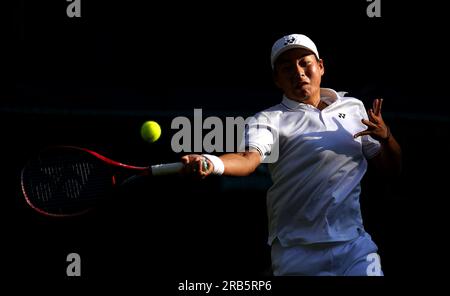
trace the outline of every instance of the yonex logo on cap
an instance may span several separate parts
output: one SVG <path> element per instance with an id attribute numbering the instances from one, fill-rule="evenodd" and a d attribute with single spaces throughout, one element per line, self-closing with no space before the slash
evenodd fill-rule
<path id="1" fill-rule="evenodd" d="M 284 45 L 292 44 L 297 40 L 293 37 L 290 37 L 286 39 L 284 43 Z"/>
<path id="2" fill-rule="evenodd" d="M 345 118 L 346 114 L 342 113 L 339 113 L 338 116 L 340 118 Z"/>

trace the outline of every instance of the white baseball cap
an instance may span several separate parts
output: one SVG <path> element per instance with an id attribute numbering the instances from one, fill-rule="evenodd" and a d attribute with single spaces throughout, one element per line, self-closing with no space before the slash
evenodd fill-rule
<path id="1" fill-rule="evenodd" d="M 299 34 L 291 34 L 282 37 L 275 42 L 272 48 L 271 57 L 271 61 L 272 69 L 274 68 L 274 64 L 277 58 L 284 52 L 290 49 L 295 48 L 303 48 L 309 50 L 315 54 L 319 60 L 319 56 L 318 51 L 315 44 L 310 38 L 305 35 Z"/>

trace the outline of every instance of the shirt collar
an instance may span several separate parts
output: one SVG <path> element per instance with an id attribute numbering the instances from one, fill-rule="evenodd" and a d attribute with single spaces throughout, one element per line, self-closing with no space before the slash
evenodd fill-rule
<path id="1" fill-rule="evenodd" d="M 347 93 L 345 92 L 339 92 L 339 93 L 332 89 L 328 88 L 320 88 L 320 96 L 321 100 L 330 105 L 339 100 Z M 308 108 L 310 108 L 307 106 L 313 107 L 308 104 L 298 102 L 294 100 L 290 99 L 284 95 L 283 94 L 282 104 L 288 108 L 291 109 Z"/>

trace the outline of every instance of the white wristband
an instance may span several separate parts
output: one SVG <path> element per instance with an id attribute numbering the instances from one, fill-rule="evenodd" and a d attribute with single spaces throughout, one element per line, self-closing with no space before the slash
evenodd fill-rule
<path id="1" fill-rule="evenodd" d="M 224 173 L 224 169 L 225 169 L 223 161 L 218 157 L 213 155 L 206 154 L 202 154 L 202 156 L 208 159 L 213 165 L 213 170 L 212 174 L 217 175 L 221 175 Z"/>

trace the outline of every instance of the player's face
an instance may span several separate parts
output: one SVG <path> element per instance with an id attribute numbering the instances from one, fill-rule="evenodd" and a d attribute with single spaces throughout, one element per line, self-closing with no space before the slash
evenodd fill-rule
<path id="1" fill-rule="evenodd" d="M 323 60 L 317 60 L 314 54 L 305 49 L 295 48 L 285 52 L 275 61 L 274 76 L 274 80 L 276 85 L 283 90 L 284 94 L 289 98 L 299 102 L 310 103 L 320 99 L 320 89 L 321 77 L 324 73 Z"/>

